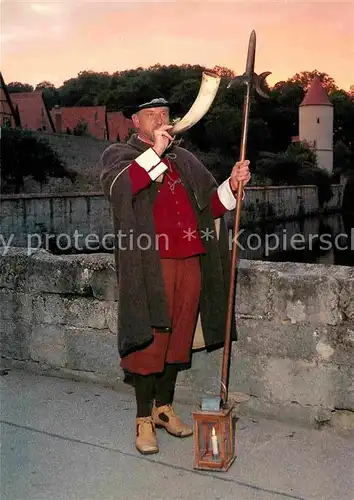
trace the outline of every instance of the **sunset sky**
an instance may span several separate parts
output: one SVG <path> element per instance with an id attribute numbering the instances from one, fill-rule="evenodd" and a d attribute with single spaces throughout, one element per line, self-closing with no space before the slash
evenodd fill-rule
<path id="1" fill-rule="evenodd" d="M 198 64 L 210 67 L 216 65 L 225 66 L 239 73 L 244 73 L 249 33 L 255 28 L 257 36 L 256 72 L 271 71 L 272 75 L 267 80 L 270 85 L 292 76 L 299 71 L 317 69 L 330 75 L 341 89 L 348 90 L 354 83 L 354 1 L 348 0 L 343 2 L 308 0 L 304 2 L 297 0 L 227 0 L 217 2 L 185 0 L 152 2 L 148 0 L 123 2 L 115 0 L 101 1 L 69 0 L 56 1 L 1 0 L 1 26 L 2 30 L 1 67 L 5 82 L 18 81 L 34 85 L 46 79 L 58 86 L 83 70 L 105 71 L 112 73 L 117 70 L 145 67 L 155 64 Z"/>

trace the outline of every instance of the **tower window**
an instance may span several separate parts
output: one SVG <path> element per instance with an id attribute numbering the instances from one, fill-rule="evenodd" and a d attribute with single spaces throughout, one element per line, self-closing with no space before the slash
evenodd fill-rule
<path id="1" fill-rule="evenodd" d="M 319 125 L 320 121 L 319 116 L 317 119 L 317 122 Z"/>

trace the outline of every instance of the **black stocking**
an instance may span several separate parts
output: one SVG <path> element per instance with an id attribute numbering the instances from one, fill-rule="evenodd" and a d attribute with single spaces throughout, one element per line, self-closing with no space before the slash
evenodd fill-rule
<path id="1" fill-rule="evenodd" d="M 173 364 L 166 364 L 165 369 L 163 373 L 156 376 L 156 405 L 157 407 L 169 404 L 172 404 L 174 396 L 175 386 L 177 378 L 178 370 L 177 366 Z"/>
<path id="2" fill-rule="evenodd" d="M 136 417 L 140 417 L 151 416 L 153 404 L 155 393 L 155 374 L 147 375 L 143 375 L 135 374 L 134 379 L 135 392 L 137 408 L 137 412 Z"/>

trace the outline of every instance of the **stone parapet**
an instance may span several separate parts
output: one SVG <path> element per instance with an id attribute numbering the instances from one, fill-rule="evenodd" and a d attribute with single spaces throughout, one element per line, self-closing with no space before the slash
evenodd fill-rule
<path id="1" fill-rule="evenodd" d="M 236 316 L 239 340 L 233 344 L 230 377 L 230 397 L 236 392 L 246 394 L 248 400 L 242 411 L 263 413 L 272 416 L 321 425 L 334 425 L 345 417 L 347 423 L 354 414 L 354 268 L 349 267 L 288 263 L 277 263 L 241 260 L 238 267 L 236 297 Z M 38 250 L 29 255 L 27 249 L 12 247 L 2 252 L 0 274 L 2 356 L 26 368 L 36 366 L 40 371 L 73 378 L 85 378 L 111 384 L 122 379 L 117 348 L 117 287 L 113 256 L 107 254 L 56 256 L 44 250 Z M 179 374 L 179 385 L 198 394 L 219 391 L 222 351 L 194 353 L 192 368 Z"/>

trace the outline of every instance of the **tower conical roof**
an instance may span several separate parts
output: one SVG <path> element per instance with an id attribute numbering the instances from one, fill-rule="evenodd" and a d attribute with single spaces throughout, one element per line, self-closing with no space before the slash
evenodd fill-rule
<path id="1" fill-rule="evenodd" d="M 305 96 L 303 100 L 299 106 L 333 106 L 329 99 L 327 94 L 318 76 L 315 76 L 311 83 Z"/>

